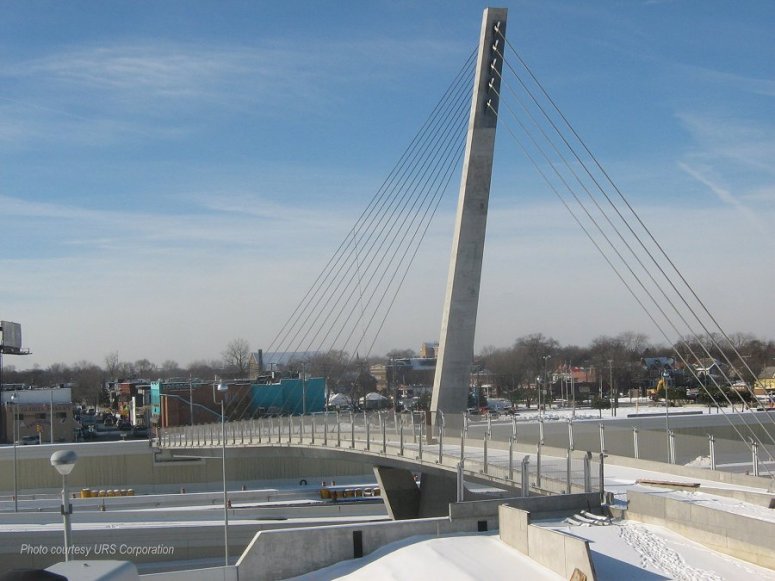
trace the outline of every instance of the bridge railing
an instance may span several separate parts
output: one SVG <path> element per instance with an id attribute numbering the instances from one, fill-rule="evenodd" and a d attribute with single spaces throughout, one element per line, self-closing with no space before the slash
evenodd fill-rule
<path id="1" fill-rule="evenodd" d="M 455 422 L 439 421 L 433 427 L 428 421 L 427 415 L 422 413 L 395 413 L 391 411 L 357 412 L 335 412 L 331 411 L 307 415 L 272 417 L 174 427 L 160 429 L 156 443 L 164 449 L 193 448 L 276 446 L 305 446 L 337 448 L 388 457 L 403 458 L 420 465 L 427 464 L 453 471 L 457 470 L 492 482 L 494 486 L 505 484 L 529 492 L 555 493 L 588 492 L 600 489 L 600 463 L 604 455 L 566 451 L 563 457 L 545 454 L 540 445 L 528 450 L 525 445 L 517 446 L 514 438 L 506 442 L 494 440 L 490 432 L 474 437 L 469 436 L 466 421 L 462 422 L 462 429 L 446 428 Z"/>

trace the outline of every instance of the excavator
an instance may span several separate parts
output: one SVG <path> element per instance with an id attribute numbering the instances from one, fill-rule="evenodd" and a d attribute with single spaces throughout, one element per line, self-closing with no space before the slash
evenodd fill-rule
<path id="1" fill-rule="evenodd" d="M 657 401 L 665 397 L 666 383 L 664 377 L 661 377 L 657 383 L 654 389 L 649 390 L 649 396 L 653 401 Z"/>

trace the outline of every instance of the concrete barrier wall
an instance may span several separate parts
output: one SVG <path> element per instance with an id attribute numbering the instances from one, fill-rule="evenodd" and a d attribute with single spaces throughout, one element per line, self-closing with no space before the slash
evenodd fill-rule
<path id="1" fill-rule="evenodd" d="M 215 579 L 219 581 L 239 581 L 237 567 L 231 566 L 229 567 L 218 567 L 180 571 L 174 571 L 159 573 L 139 575 L 142 581 L 211 581 Z"/>
<path id="2" fill-rule="evenodd" d="M 566 579 L 570 579 L 577 568 L 591 581 L 597 579 L 589 548 L 588 541 L 551 529 L 530 524 L 530 512 L 507 505 L 503 505 L 499 508 L 500 516 L 500 536 L 501 540 Z"/>
<path id="3" fill-rule="evenodd" d="M 379 517 L 388 518 L 384 503 L 330 503 L 317 505 L 292 505 L 280 507 L 234 508 L 228 510 L 230 521 L 243 520 L 278 520 L 298 518 L 320 518 Z M 115 511 L 98 511 L 93 507 L 87 511 L 74 506 L 71 522 L 76 526 L 87 523 L 115 525 L 117 518 L 123 524 L 171 521 L 180 523 L 210 520 L 216 515 L 218 519 L 223 517 L 222 498 L 218 510 L 169 510 L 161 508 L 151 511 L 129 511 L 124 508 L 118 517 Z M 0 513 L 0 526 L 53 524 L 61 527 L 62 519 L 57 503 L 57 512 L 53 512 L 51 508 L 44 512 Z"/>
<path id="4" fill-rule="evenodd" d="M 133 488 L 137 492 L 173 492 L 179 490 L 182 483 L 192 488 L 201 483 L 220 482 L 222 477 L 222 463 L 219 449 L 180 449 L 174 451 L 175 456 L 206 456 L 207 458 L 178 459 L 174 461 L 157 461 L 170 458 L 169 454 L 157 456 L 145 441 L 120 442 L 84 443 L 65 445 L 19 446 L 16 465 L 19 495 L 23 496 L 33 492 L 61 488 L 61 477 L 50 464 L 50 455 L 57 450 L 74 449 L 78 455 L 78 460 L 68 480 L 68 485 L 74 492 L 84 488 Z M 338 458 L 311 450 L 280 446 L 247 448 L 228 448 L 227 453 L 227 480 L 238 489 L 242 483 L 266 480 L 306 479 L 310 483 L 351 475 L 363 475 L 372 483 L 371 465 L 343 455 Z M 13 490 L 13 451 L 11 447 L 1 447 L 0 453 L 0 493 L 10 497 Z"/>
<path id="5" fill-rule="evenodd" d="M 758 488 L 775 492 L 775 481 L 769 478 L 729 472 L 699 468 L 646 460 L 637 460 L 629 457 L 609 455 L 605 460 L 607 464 L 622 466 L 698 479 L 754 488 Z"/>
<path id="6" fill-rule="evenodd" d="M 87 530 L 79 529 L 76 522 L 71 541 L 73 559 L 104 559 L 131 560 L 136 563 L 192 560 L 223 557 L 224 551 L 223 523 L 215 522 L 193 526 L 182 526 L 172 529 L 167 526 L 151 525 L 108 526 Z M 63 533 L 60 519 L 59 526 L 33 530 L 24 530 L 0 535 L 0 570 L 16 568 L 44 568 L 63 560 Z M 281 520 L 255 523 L 229 523 L 229 551 L 232 556 L 240 556 L 259 531 L 289 528 L 291 523 Z M 341 521 L 347 517 L 337 517 L 335 521 L 319 517 L 318 526 Z M 158 547 L 157 553 L 142 553 L 144 547 Z M 364 518 L 355 516 L 350 522 Z"/>
<path id="7" fill-rule="evenodd" d="M 694 503 L 684 502 L 660 494 L 628 491 L 628 505 L 625 515 L 627 519 L 664 526 L 705 546 L 764 567 L 775 568 L 775 523 L 718 510 Z"/>
<path id="8" fill-rule="evenodd" d="M 437 536 L 465 532 L 478 532 L 478 522 L 475 518 L 453 521 L 446 517 L 389 522 L 331 526 L 312 529 L 305 528 L 287 529 L 281 531 L 262 531 L 257 534 L 237 563 L 240 581 L 260 580 L 265 581 L 289 578 L 329 566 L 341 561 L 354 558 L 354 534 L 360 533 L 363 556 L 368 554 L 387 544 L 414 536 L 423 535 Z"/>
<path id="9" fill-rule="evenodd" d="M 451 519 L 466 518 L 497 517 L 499 513 L 499 507 L 504 504 L 534 513 L 568 513 L 583 510 L 594 511 L 600 507 L 600 493 L 582 493 L 577 494 L 550 496 L 538 496 L 507 498 L 450 504 L 449 512 Z"/>

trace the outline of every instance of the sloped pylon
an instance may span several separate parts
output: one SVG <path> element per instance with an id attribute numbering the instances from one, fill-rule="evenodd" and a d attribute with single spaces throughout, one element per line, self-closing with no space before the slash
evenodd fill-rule
<path id="1" fill-rule="evenodd" d="M 486 8 L 483 15 L 478 56 L 457 211 L 440 338 L 440 343 L 431 404 L 434 420 L 438 411 L 451 414 L 466 411 L 473 355 L 488 207 L 497 121 L 498 99 L 502 67 L 501 57 L 506 31 L 507 8 Z"/>

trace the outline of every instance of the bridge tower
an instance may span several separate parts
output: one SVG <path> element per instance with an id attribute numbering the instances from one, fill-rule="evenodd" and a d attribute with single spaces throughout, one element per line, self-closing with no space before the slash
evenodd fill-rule
<path id="1" fill-rule="evenodd" d="M 507 8 L 489 8 L 484 10 L 461 182 L 440 337 L 440 343 L 431 404 L 431 412 L 457 413 L 466 411 L 473 353 L 487 215 L 497 120 L 498 100 L 502 67 L 501 58 L 493 47 L 497 42 L 498 50 L 502 55 L 506 28 Z"/>

